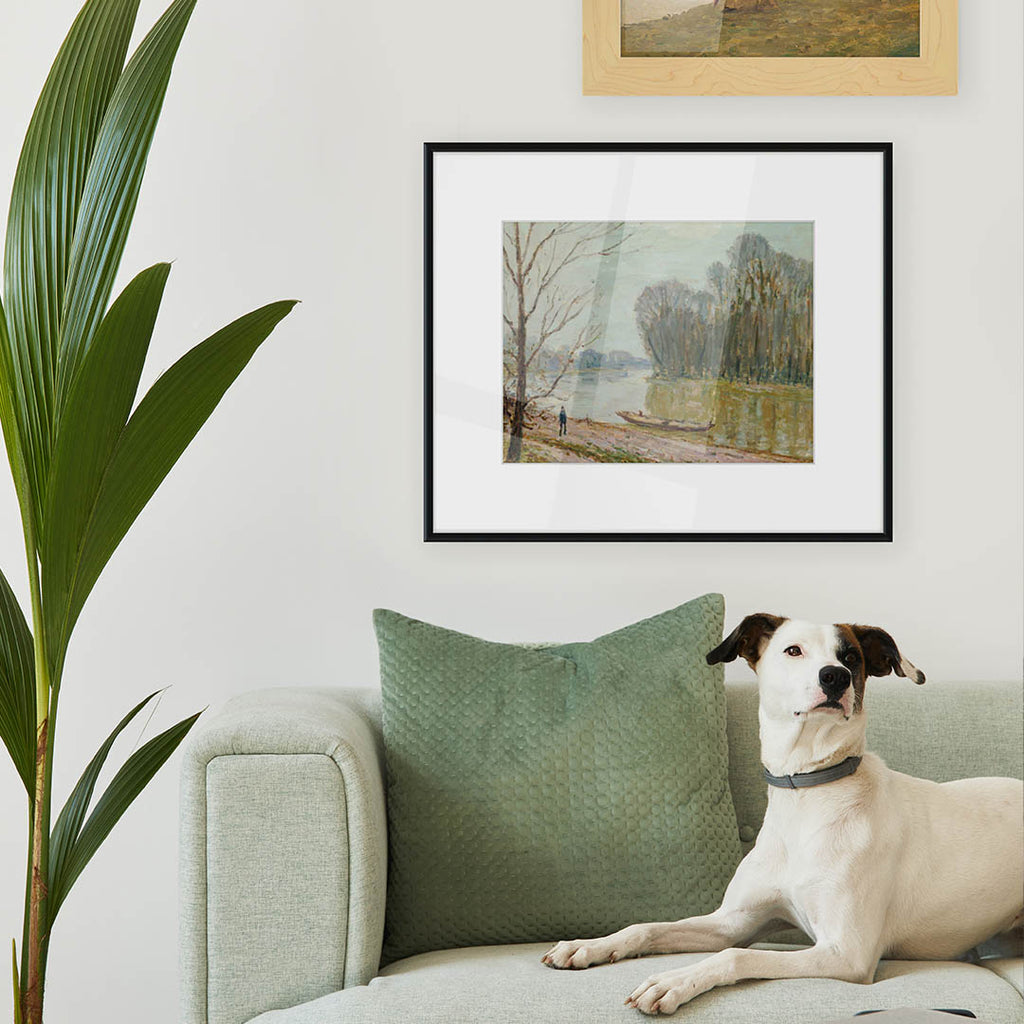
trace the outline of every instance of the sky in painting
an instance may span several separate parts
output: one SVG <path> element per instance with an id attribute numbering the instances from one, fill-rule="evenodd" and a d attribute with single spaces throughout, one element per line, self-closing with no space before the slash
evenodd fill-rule
<path id="1" fill-rule="evenodd" d="M 813 222 L 631 222 L 627 226 L 628 237 L 618 254 L 579 261 L 566 269 L 559 285 L 567 294 L 592 285 L 595 292 L 590 321 L 603 326 L 603 339 L 594 347 L 604 351 L 619 349 L 643 355 L 643 347 L 635 324 L 634 305 L 641 291 L 648 285 L 674 279 L 702 289 L 706 284 L 706 269 L 715 261 L 728 262 L 727 250 L 743 231 L 761 234 L 778 250 L 803 259 L 813 259 Z M 551 340 L 555 347 L 571 344 L 574 339 L 567 330 L 563 336 Z"/>

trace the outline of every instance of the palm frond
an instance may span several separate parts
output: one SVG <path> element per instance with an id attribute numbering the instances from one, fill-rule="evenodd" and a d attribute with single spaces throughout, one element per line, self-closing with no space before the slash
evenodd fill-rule
<path id="1" fill-rule="evenodd" d="M 74 563 L 76 567 L 62 621 L 65 636 L 69 636 L 84 603 L 102 569 L 147 502 L 220 401 L 222 396 L 280 320 L 291 310 L 295 303 L 289 300 L 272 303 L 237 319 L 185 354 L 153 384 L 128 421 L 111 456 Z"/>
<path id="2" fill-rule="evenodd" d="M 69 259 L 67 286 L 62 312 L 56 401 L 58 414 L 68 396 L 82 360 L 103 317 L 134 214 L 147 159 L 175 57 L 196 0 L 175 0 L 142 41 L 117 83 L 103 119 L 89 165 Z"/>
<path id="3" fill-rule="evenodd" d="M 127 809 L 185 737 L 201 713 L 200 712 L 178 723 L 149 741 L 131 755 L 109 784 L 63 860 L 61 878 L 55 881 L 49 893 L 49 918 L 52 923 L 72 886 L 107 836 Z"/>
<path id="4" fill-rule="evenodd" d="M 73 239 L 87 176 L 100 126 L 122 70 L 139 0 L 89 0 L 75 21 L 56 58 L 31 118 L 13 183 L 4 255 L 4 291 L 8 313 L 8 333 L 3 339 L 6 389 L 11 391 L 11 408 L 3 420 L 9 454 L 12 443 L 11 428 L 16 422 L 23 466 L 14 470 L 22 507 L 40 516 L 52 438 L 54 397 L 62 311 Z"/>
<path id="5" fill-rule="evenodd" d="M 99 775 L 115 740 L 160 691 L 156 691 L 142 700 L 120 721 L 101 746 L 87 766 L 67 800 L 54 826 L 50 839 L 49 894 L 65 892 L 71 887 L 66 882 L 66 873 L 75 844 L 81 832 Z M 51 927 L 56 911 L 56 904 L 50 903 L 50 919 Z"/>
<path id="6" fill-rule="evenodd" d="M 36 718 L 36 704 L 33 638 L 17 600 L 4 576 L 0 572 L 0 736 L 25 787 L 31 802 L 34 796 L 34 781 Z"/>
<path id="7" fill-rule="evenodd" d="M 13 1017 L 14 1024 L 22 1024 L 21 1007 L 21 997 L 19 971 L 17 952 L 16 940 L 12 938 L 12 965 L 13 987 L 14 1006 Z"/>
<path id="8" fill-rule="evenodd" d="M 51 464 L 43 518 L 44 532 L 40 543 L 46 647 L 52 674 L 57 674 L 70 634 L 63 627 L 78 556 L 102 480 L 115 447 L 131 411 L 170 267 L 166 262 L 145 270 L 130 282 L 106 314 L 76 376 L 75 383 L 61 414 Z"/>

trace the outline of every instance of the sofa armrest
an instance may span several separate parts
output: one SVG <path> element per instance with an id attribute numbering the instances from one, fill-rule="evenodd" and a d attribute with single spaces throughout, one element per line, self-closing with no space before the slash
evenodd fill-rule
<path id="1" fill-rule="evenodd" d="M 182 766 L 180 820 L 180 959 L 182 1018 L 185 1024 L 241 1024 L 263 1011 L 295 1005 L 345 987 L 367 984 L 378 969 L 383 932 L 387 849 L 381 741 L 369 691 L 303 688 L 267 690 L 244 695 L 203 716 L 186 744 Z"/>

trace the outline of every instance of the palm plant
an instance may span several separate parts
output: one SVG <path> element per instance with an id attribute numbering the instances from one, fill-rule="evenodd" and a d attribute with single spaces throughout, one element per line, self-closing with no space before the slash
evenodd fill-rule
<path id="1" fill-rule="evenodd" d="M 85 601 L 107 561 L 149 499 L 256 350 L 294 303 L 276 302 L 242 316 L 192 349 L 162 375 L 136 405 L 136 394 L 169 269 L 165 262 L 142 271 L 109 303 L 174 58 L 196 0 L 175 0 L 125 64 L 139 0 L 87 0 L 55 59 L 30 122 L 14 181 L 6 236 L 0 316 L 0 419 L 23 524 L 31 608 L 31 630 L 6 579 L 0 573 L 0 736 L 27 791 L 29 829 L 23 936 L 12 952 L 16 1024 L 41 1024 L 48 943 L 58 913 L 73 884 L 118 820 L 189 731 L 196 714 L 171 727 L 133 752 L 94 803 L 92 795 L 115 739 L 156 695 L 145 698 L 119 722 L 85 769 L 51 827 L 51 796 L 58 704 L 68 643 Z"/>

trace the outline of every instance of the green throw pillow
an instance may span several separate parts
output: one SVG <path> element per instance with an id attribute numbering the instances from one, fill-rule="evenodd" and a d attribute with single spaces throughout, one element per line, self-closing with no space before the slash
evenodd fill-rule
<path id="1" fill-rule="evenodd" d="M 680 607 L 589 642 L 535 649 L 481 640 L 383 610 L 373 613 L 380 651 L 390 850 L 384 958 L 386 962 L 433 949 L 598 936 L 635 922 L 677 919 L 716 908 L 741 855 L 727 773 L 726 710 L 721 666 L 708 667 L 704 656 L 721 641 L 724 612 L 722 595 L 705 595 Z"/>

